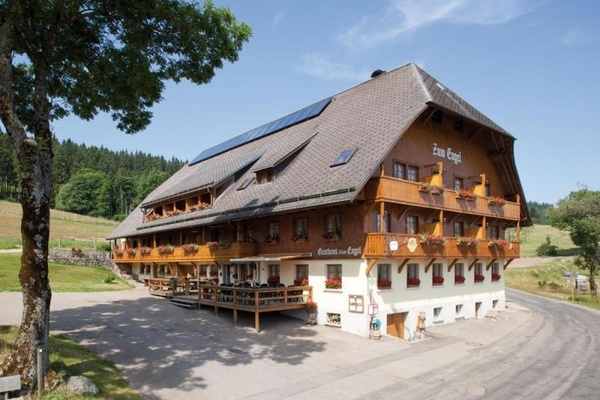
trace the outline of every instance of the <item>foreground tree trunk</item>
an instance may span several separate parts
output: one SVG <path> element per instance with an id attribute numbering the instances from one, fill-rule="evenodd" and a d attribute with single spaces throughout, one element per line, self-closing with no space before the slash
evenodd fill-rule
<path id="1" fill-rule="evenodd" d="M 19 274 L 23 297 L 23 312 L 19 335 L 12 352 L 3 362 L 0 368 L 0 375 L 20 374 L 23 386 L 31 391 L 36 385 L 37 357 L 38 349 L 42 350 L 42 370 L 45 376 L 50 368 L 48 346 L 49 316 L 51 297 L 48 273 L 48 253 L 50 212 L 52 143 L 49 121 L 51 106 L 47 98 L 45 62 L 36 68 L 35 91 L 32 109 L 33 113 L 31 129 L 35 139 L 30 138 L 16 111 L 13 75 L 10 33 L 12 29 L 14 13 L 8 11 L 0 22 L 0 118 L 6 130 L 20 162 L 19 176 L 21 193 L 20 198 L 23 213 L 21 226 L 22 246 L 21 268 Z"/>

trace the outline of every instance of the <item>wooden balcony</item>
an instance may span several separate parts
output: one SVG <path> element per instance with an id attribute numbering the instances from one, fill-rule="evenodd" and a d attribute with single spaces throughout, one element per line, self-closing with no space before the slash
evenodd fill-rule
<path id="1" fill-rule="evenodd" d="M 208 245 L 198 245 L 196 251 L 184 251 L 184 246 L 161 246 L 143 251 L 140 249 L 134 249 L 129 252 L 125 251 L 121 253 L 114 253 L 114 259 L 116 263 L 177 263 L 188 262 L 200 263 L 227 262 L 231 259 L 251 256 L 256 255 L 257 247 L 256 243 L 244 242 L 234 242 L 226 247 L 220 246 L 217 248 L 212 248 Z"/>
<path id="2" fill-rule="evenodd" d="M 506 245 L 502 247 L 491 245 L 488 239 L 477 239 L 475 245 L 462 245 L 458 244 L 458 238 L 452 237 L 446 237 L 443 245 L 429 245 L 420 243 L 418 236 L 405 234 L 393 233 L 369 233 L 366 239 L 364 255 L 365 258 L 382 258 L 387 257 L 410 258 L 432 258 L 430 257 L 459 258 L 500 259 L 500 258 L 511 259 L 520 258 L 520 242 L 516 241 L 506 241 Z M 412 252 L 408 243 L 410 238 L 416 239 L 416 247 Z M 397 242 L 399 248 L 394 251 L 390 250 L 390 242 Z"/>
<path id="3" fill-rule="evenodd" d="M 420 190 L 418 183 L 385 176 L 369 180 L 365 188 L 366 200 L 387 202 L 421 207 L 438 209 L 460 213 L 493 217 L 515 221 L 520 221 L 520 204 L 513 202 L 508 202 L 502 206 L 488 204 L 488 197 L 478 197 L 474 200 L 470 200 L 459 198 L 456 191 L 450 189 L 446 189 L 441 193 L 431 192 Z"/>

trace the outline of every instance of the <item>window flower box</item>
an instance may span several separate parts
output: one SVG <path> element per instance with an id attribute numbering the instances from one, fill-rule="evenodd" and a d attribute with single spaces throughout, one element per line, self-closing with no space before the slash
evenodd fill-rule
<path id="1" fill-rule="evenodd" d="M 378 279 L 377 281 L 377 285 L 378 289 L 391 289 L 392 283 L 392 281 L 388 279 Z"/>
<path id="2" fill-rule="evenodd" d="M 170 245 L 161 245 L 156 248 L 157 252 L 161 255 L 164 255 L 173 253 L 174 249 L 174 247 Z"/>
<path id="3" fill-rule="evenodd" d="M 492 281 L 499 281 L 501 279 L 501 275 L 499 274 L 492 274 Z"/>
<path id="4" fill-rule="evenodd" d="M 297 278 L 293 281 L 295 286 L 308 286 L 308 279 L 304 277 L 305 278 Z"/>
<path id="5" fill-rule="evenodd" d="M 326 232 L 322 234 L 322 238 L 330 242 L 336 242 L 341 239 L 341 234 L 337 232 Z"/>
<path id="6" fill-rule="evenodd" d="M 455 284 L 463 284 L 465 281 L 465 277 L 462 275 L 455 275 Z"/>
<path id="7" fill-rule="evenodd" d="M 270 236 L 272 235 L 266 235 L 265 238 L 265 242 L 269 245 L 277 245 L 279 240 L 279 237 L 276 235 Z"/>
<path id="8" fill-rule="evenodd" d="M 477 282 L 483 282 L 485 278 L 483 275 L 477 274 L 475 275 L 474 276 L 474 281 Z"/>
<path id="9" fill-rule="evenodd" d="M 115 256 L 119 257 L 124 255 L 124 250 L 117 248 L 115 248 L 114 251 Z"/>
<path id="10" fill-rule="evenodd" d="M 280 283 L 280 277 L 278 276 L 270 276 L 269 278 L 268 276 L 267 282 L 269 285 L 274 286 Z"/>
<path id="11" fill-rule="evenodd" d="M 138 248 L 138 252 L 143 256 L 149 255 L 151 252 L 151 248 L 146 246 L 145 246 Z"/>
<path id="12" fill-rule="evenodd" d="M 341 289 L 342 287 L 342 280 L 340 279 L 330 278 L 325 281 L 325 287 L 328 289 Z"/>
<path id="13" fill-rule="evenodd" d="M 413 277 L 408 277 L 407 280 L 407 286 L 410 287 L 419 287 L 421 282 L 419 278 Z"/>
<path id="14" fill-rule="evenodd" d="M 132 247 L 128 248 L 125 251 L 128 256 L 135 256 L 135 255 L 137 252 L 138 251 L 134 248 L 130 248 Z"/>
<path id="15" fill-rule="evenodd" d="M 197 252 L 199 248 L 199 245 L 192 243 L 190 244 L 186 244 L 182 246 L 182 248 L 185 254 L 191 254 Z"/>
<path id="16" fill-rule="evenodd" d="M 304 234 L 302 235 L 294 235 L 291 237 L 291 241 L 294 243 L 301 243 L 305 242 L 308 238 L 308 236 Z"/>
<path id="17" fill-rule="evenodd" d="M 469 201 L 475 201 L 477 197 L 473 192 L 466 190 L 462 189 L 464 190 L 459 190 L 457 193 L 457 198 L 462 199 Z"/>
<path id="18" fill-rule="evenodd" d="M 421 244 L 436 246 L 444 245 L 445 240 L 443 236 L 439 235 L 432 234 L 426 233 L 422 233 L 418 235 Z"/>
<path id="19" fill-rule="evenodd" d="M 206 244 L 209 250 L 216 250 L 220 248 L 221 247 L 219 242 L 213 241 L 211 242 L 206 242 Z"/>
<path id="20" fill-rule="evenodd" d="M 488 246 L 492 247 L 496 247 L 500 249 L 502 249 L 507 245 L 507 241 L 503 239 L 500 239 L 496 238 L 494 239 L 490 239 L 488 245 Z"/>
<path id="21" fill-rule="evenodd" d="M 432 284 L 435 285 L 442 285 L 444 282 L 444 277 L 440 276 L 433 276 L 432 279 Z"/>
<path id="22" fill-rule="evenodd" d="M 433 185 L 428 183 L 424 183 L 422 182 L 418 184 L 419 188 L 419 191 L 434 194 L 441 194 L 445 191 L 443 186 Z"/>
<path id="23" fill-rule="evenodd" d="M 504 198 L 498 197 L 489 197 L 488 199 L 488 203 L 489 205 L 498 206 L 504 206 L 507 202 Z"/>
<path id="24" fill-rule="evenodd" d="M 457 238 L 457 245 L 462 246 L 476 246 L 477 244 L 477 239 L 474 237 L 461 237 Z"/>

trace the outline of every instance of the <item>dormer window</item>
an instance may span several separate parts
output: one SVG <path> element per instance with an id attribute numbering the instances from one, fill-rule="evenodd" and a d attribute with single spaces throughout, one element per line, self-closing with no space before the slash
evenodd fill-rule
<path id="1" fill-rule="evenodd" d="M 274 169 L 270 168 L 268 169 L 261 170 L 256 172 L 256 178 L 257 184 L 262 184 L 269 183 L 274 181 Z"/>

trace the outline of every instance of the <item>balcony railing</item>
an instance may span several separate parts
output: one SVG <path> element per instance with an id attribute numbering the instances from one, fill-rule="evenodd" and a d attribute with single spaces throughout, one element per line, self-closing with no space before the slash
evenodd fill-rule
<path id="1" fill-rule="evenodd" d="M 161 246 L 154 248 L 139 248 L 121 251 L 116 251 L 114 254 L 115 261 L 119 263 L 148 263 L 153 262 L 157 263 L 174 262 L 204 262 L 208 263 L 216 261 L 228 261 L 232 258 L 236 258 L 252 256 L 256 254 L 257 247 L 256 243 L 244 242 L 234 242 L 226 246 L 220 245 L 197 245 L 195 250 L 189 251 L 185 251 L 183 246 Z"/>
<path id="2" fill-rule="evenodd" d="M 418 182 L 407 181 L 389 177 L 380 177 L 371 180 L 367 183 L 365 192 L 367 200 L 382 201 L 394 203 L 446 210 L 461 213 L 490 216 L 516 221 L 520 220 L 520 207 L 519 203 L 509 202 L 501 206 L 488 204 L 489 200 L 487 197 L 478 197 L 472 200 L 458 197 L 458 193 L 454 190 L 446 189 L 440 193 L 434 190 L 430 191 L 420 189 Z"/>
<path id="3" fill-rule="evenodd" d="M 488 259 L 495 258 L 518 258 L 520 255 L 520 242 L 514 241 L 506 241 L 502 247 L 492 243 L 489 239 L 476 239 L 475 243 L 470 245 L 459 244 L 458 238 L 452 237 L 446 237 L 443 244 L 433 245 L 421 243 L 418 236 L 405 234 L 393 233 L 369 233 L 367 235 L 364 254 L 366 258 L 390 257 L 413 258 L 442 257 L 449 258 L 484 258 Z"/>

